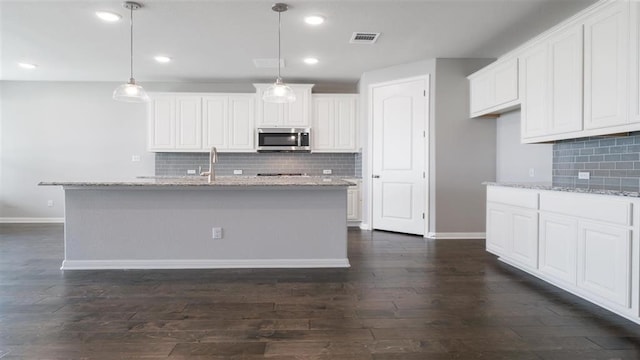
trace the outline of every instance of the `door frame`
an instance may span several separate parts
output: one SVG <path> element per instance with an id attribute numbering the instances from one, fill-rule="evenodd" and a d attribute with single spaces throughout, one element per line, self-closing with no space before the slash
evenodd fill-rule
<path id="1" fill-rule="evenodd" d="M 424 202 L 425 216 L 423 237 L 427 239 L 429 232 L 429 228 L 431 208 L 429 201 L 430 197 L 430 184 L 431 174 L 429 166 L 431 161 L 429 157 L 431 144 L 431 116 L 430 112 L 431 84 L 430 82 L 431 74 L 427 73 L 422 75 L 369 84 L 368 89 L 368 104 L 367 125 L 368 129 L 367 140 L 367 170 L 364 176 L 368 186 L 366 194 L 368 204 L 366 217 L 369 229 L 374 230 L 373 217 L 373 188 L 372 184 L 373 166 L 373 99 L 373 89 L 380 87 L 394 85 L 421 80 L 425 82 L 426 97 L 425 106 L 425 124 L 424 170 L 426 174 L 424 181 L 425 193 Z"/>

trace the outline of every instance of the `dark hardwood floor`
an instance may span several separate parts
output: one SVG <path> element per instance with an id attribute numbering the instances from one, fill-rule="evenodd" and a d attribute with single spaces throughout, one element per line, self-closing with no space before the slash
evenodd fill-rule
<path id="1" fill-rule="evenodd" d="M 484 251 L 484 240 L 425 240 L 419 237 L 382 232 L 349 231 L 350 269 L 90 271 L 59 271 L 63 253 L 63 229 L 61 225 L 0 225 L 0 359 L 263 359 L 543 359 L 640 359 L 640 327 L 626 320 L 501 263 Z"/>

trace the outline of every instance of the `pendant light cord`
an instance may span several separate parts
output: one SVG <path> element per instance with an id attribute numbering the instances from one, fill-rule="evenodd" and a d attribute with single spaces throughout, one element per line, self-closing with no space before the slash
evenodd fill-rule
<path id="1" fill-rule="evenodd" d="M 134 49 L 133 40 L 133 7 L 135 6 L 131 6 L 130 9 L 130 79 L 133 79 L 133 47 Z"/>
<path id="2" fill-rule="evenodd" d="M 281 64 L 281 12 L 278 12 L 278 78 L 282 77 L 281 76 L 280 72 Z"/>

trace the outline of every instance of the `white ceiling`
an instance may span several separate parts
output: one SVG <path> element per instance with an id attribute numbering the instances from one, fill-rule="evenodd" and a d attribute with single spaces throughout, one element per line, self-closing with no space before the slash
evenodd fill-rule
<path id="1" fill-rule="evenodd" d="M 399 1 L 336 0 L 332 1 L 289 0 L 289 11 L 282 14 L 282 54 L 287 66 L 281 72 L 286 82 L 326 82 L 355 83 L 364 72 L 404 63 L 433 58 L 497 57 L 589 5 L 596 0 L 430 0 Z M 272 0 L 219 0 L 215 1 L 179 0 L 140 0 L 144 7 L 134 12 L 135 40 L 135 76 L 138 81 L 224 82 L 243 81 L 273 81 L 276 69 L 255 69 L 253 58 L 277 58 L 277 14 L 271 10 Z M 120 1 L 0 1 L 1 80 L 125 81 L 129 74 L 129 14 Z M 375 45 L 349 44 L 350 35 L 357 30 L 383 33 Z M 103 23 L 93 14 L 97 10 L 110 10 L 122 14 L 124 19 L 114 24 Z M 315 27 L 307 26 L 302 18 L 310 14 L 320 14 L 327 18 L 325 24 Z M 154 62 L 153 56 L 160 53 L 172 56 L 173 62 L 163 65 Z M 39 68 L 29 71 L 16 66 L 21 61 L 37 63 Z M 316 56 L 321 62 L 314 66 L 303 64 L 302 59 L 308 56 Z"/>

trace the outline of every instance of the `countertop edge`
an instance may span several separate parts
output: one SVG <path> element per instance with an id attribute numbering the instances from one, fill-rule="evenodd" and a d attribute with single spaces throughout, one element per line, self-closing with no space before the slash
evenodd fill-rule
<path id="1" fill-rule="evenodd" d="M 640 192 L 632 191 L 613 190 L 605 189 L 583 188 L 571 187 L 555 186 L 551 184 L 539 183 L 512 183 L 492 182 L 488 181 L 482 183 L 482 185 L 491 186 L 509 187 L 514 188 L 548 191 L 566 192 L 573 193 L 590 194 L 614 196 L 631 197 L 640 198 Z"/>

